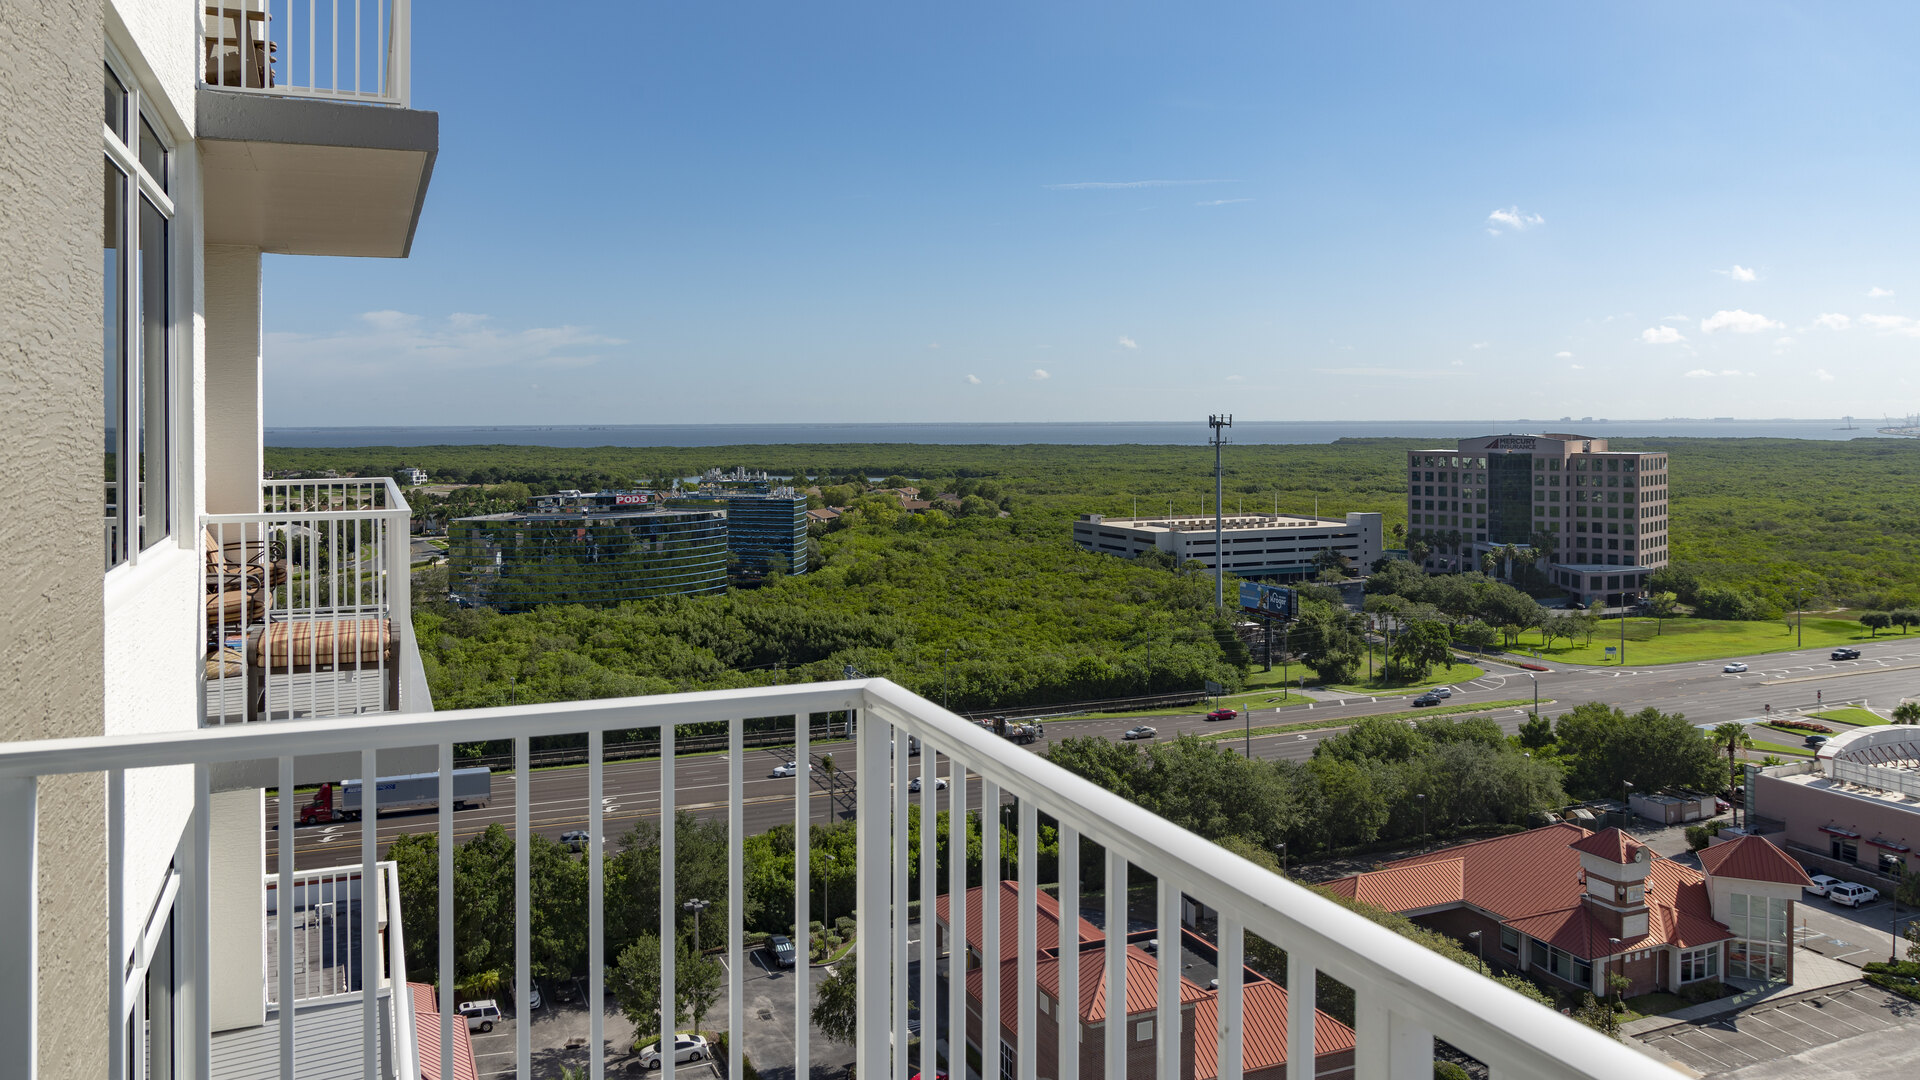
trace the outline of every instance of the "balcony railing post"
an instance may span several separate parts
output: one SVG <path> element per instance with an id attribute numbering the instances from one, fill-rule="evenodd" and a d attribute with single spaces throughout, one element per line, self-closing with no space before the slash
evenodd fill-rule
<path id="1" fill-rule="evenodd" d="M 1002 954 L 1003 868 L 1000 817 L 1001 794 L 998 785 L 983 779 L 979 815 L 982 840 L 980 914 L 981 920 L 982 979 L 980 1044 L 983 1076 L 999 1076 L 1003 1041 L 1001 987 Z"/>
<path id="2" fill-rule="evenodd" d="M 1017 838 L 1018 882 L 1017 928 L 1018 954 L 1016 989 L 1016 1026 L 1018 1042 L 1018 1080 L 1038 1080 L 1037 1068 L 1039 1049 L 1037 1014 L 1037 895 L 1038 889 L 1037 846 L 1038 819 L 1032 798 L 1022 797 L 1017 804 L 1019 834 Z"/>
<path id="3" fill-rule="evenodd" d="M 1183 1076 L 1181 1065 L 1182 1036 L 1181 1013 L 1181 936 L 1180 887 L 1162 873 L 1156 880 L 1158 945 L 1156 958 L 1157 988 L 1157 1014 L 1155 1028 L 1158 1070 L 1161 1077 Z"/>
<path id="4" fill-rule="evenodd" d="M 1290 1062 L 1316 1060 L 1317 1052 L 1315 1043 L 1317 975 L 1312 957 L 1296 944 L 1290 944 L 1288 951 L 1287 978 L 1288 1000 L 1287 1026 L 1288 1034 L 1288 1056 Z"/>
<path id="5" fill-rule="evenodd" d="M 811 890 L 811 801 L 813 768 L 811 762 L 811 715 L 803 712 L 795 715 L 794 838 L 795 851 L 794 944 L 797 954 L 796 964 L 801 974 L 795 989 L 795 1076 L 807 1074 L 810 1068 L 810 1041 L 811 979 L 808 973 L 811 962 L 810 904 Z M 663 801 L 663 818 L 669 804 Z"/>
<path id="6" fill-rule="evenodd" d="M 888 784 L 891 726 L 869 711 L 858 725 L 856 739 L 857 774 L 855 791 L 861 792 L 862 811 L 856 816 L 856 843 L 861 856 L 856 863 L 857 904 L 856 911 L 856 976 L 859 1007 L 856 1026 L 856 1075 L 871 1078 L 891 1075 L 887 1054 L 892 1030 L 881 1004 L 889 1000 L 893 965 L 891 920 L 894 916 L 891 900 L 891 877 L 886 859 L 871 858 L 871 853 L 886 851 L 890 844 L 890 823 L 879 794 Z"/>
<path id="7" fill-rule="evenodd" d="M 909 872 L 912 856 L 909 840 L 909 818 L 908 769 L 910 737 L 904 729 L 894 728 L 892 783 L 883 789 L 892 815 L 893 839 L 890 849 L 893 874 L 893 966 L 891 1015 L 894 1035 L 889 1076 L 905 1080 L 909 1066 L 908 993 L 911 958 L 908 945 L 910 916 Z"/>
<path id="8" fill-rule="evenodd" d="M 0 1075 L 21 1077 L 27 1080 L 37 1078 L 38 959 L 37 778 L 0 778 L 0 821 L 7 823 L 0 831 Z"/>
<path id="9" fill-rule="evenodd" d="M 1059 883 L 1058 976 L 1059 997 L 1056 1003 L 1058 1080 L 1079 1080 L 1080 1051 L 1078 1025 L 1080 951 L 1079 934 L 1081 890 L 1079 832 L 1062 821 L 1058 835 Z"/>
<path id="10" fill-rule="evenodd" d="M 359 889 L 360 935 L 359 968 L 362 997 L 362 1018 L 363 1076 L 378 1077 L 379 985 L 382 964 L 380 955 L 379 914 L 382 897 L 378 879 L 377 845 L 378 835 L 378 779 L 377 750 L 367 749 L 361 752 L 362 808 L 360 824 L 361 850 Z M 290 924 L 283 914 L 283 934 Z"/>
<path id="11" fill-rule="evenodd" d="M 1218 958 L 1219 1011 L 1216 1031 L 1195 1030 L 1195 1041 L 1205 1038 L 1216 1039 L 1217 1080 L 1242 1080 L 1244 1073 L 1243 1043 L 1244 1037 L 1244 931 L 1238 916 L 1224 911 L 1217 911 L 1215 927 Z M 1310 1044 L 1307 1057 L 1300 1057 L 1289 1051 L 1289 1069 L 1297 1076 L 1313 1076 L 1318 1071 L 1310 1066 L 1299 1066 L 1291 1063 L 1312 1060 Z"/>
<path id="12" fill-rule="evenodd" d="M 968 954 L 966 933 L 968 924 L 967 908 L 969 871 L 967 855 L 969 830 L 967 807 L 968 773 L 964 759 L 956 756 L 950 758 L 949 771 L 951 777 L 948 831 L 949 873 L 948 893 L 949 907 L 947 950 L 948 960 L 948 1070 L 950 1075 L 958 1074 L 968 1036 L 967 973 Z"/>
<path id="13" fill-rule="evenodd" d="M 1104 1018 L 1104 1063 L 1107 1076 L 1125 1076 L 1127 1072 L 1128 1026 L 1126 980 L 1126 964 L 1128 916 L 1128 864 L 1124 855 L 1108 845 L 1106 852 L 1105 889 L 1105 950 L 1106 1014 Z"/>

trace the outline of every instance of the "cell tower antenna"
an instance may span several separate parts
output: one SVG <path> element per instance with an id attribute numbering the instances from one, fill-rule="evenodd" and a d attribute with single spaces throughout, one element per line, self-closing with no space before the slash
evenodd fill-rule
<path id="1" fill-rule="evenodd" d="M 1221 511 L 1221 500 L 1223 489 L 1222 448 L 1229 441 L 1224 431 L 1232 425 L 1232 414 L 1219 414 L 1208 417 L 1211 433 L 1210 440 L 1216 452 L 1215 475 L 1216 482 L 1215 503 L 1215 542 L 1214 553 L 1216 588 L 1216 613 L 1224 610 L 1224 572 L 1223 521 Z"/>

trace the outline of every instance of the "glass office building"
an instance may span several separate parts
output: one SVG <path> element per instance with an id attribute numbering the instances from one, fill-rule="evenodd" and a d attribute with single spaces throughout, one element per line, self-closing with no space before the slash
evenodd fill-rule
<path id="1" fill-rule="evenodd" d="M 455 600 L 512 612 L 555 603 L 604 604 L 662 596 L 724 592 L 727 586 L 728 532 L 725 512 L 700 509 L 634 509 L 599 512 L 584 510 L 486 515 L 455 520 L 449 527 L 449 589 Z"/>

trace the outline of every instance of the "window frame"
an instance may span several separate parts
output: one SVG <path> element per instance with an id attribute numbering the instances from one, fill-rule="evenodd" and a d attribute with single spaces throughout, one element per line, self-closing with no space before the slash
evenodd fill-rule
<path id="1" fill-rule="evenodd" d="M 181 373 L 188 363 L 181 316 L 187 276 L 181 272 L 183 251 L 182 142 L 151 102 L 152 97 L 111 40 L 105 46 L 102 71 L 117 81 L 122 92 L 119 121 L 126 131 L 125 140 L 103 116 L 103 163 L 121 174 L 120 228 L 124 255 L 115 270 L 118 310 L 114 312 L 119 346 L 115 452 L 116 480 L 123 490 L 116 494 L 116 514 L 102 519 L 108 547 L 102 571 L 108 574 L 137 564 L 184 533 L 183 492 L 186 485 L 179 449 L 184 416 Z M 145 205 L 150 205 L 162 222 L 160 323 L 153 337 L 165 351 L 160 366 L 159 489 L 141 510 L 142 483 L 150 492 L 154 484 L 139 475 L 140 447 L 149 436 L 146 398 L 151 389 L 145 351 L 149 336 L 143 322 L 145 300 L 141 230 Z M 161 151 L 163 175 L 156 177 L 141 160 L 141 131 L 151 131 Z M 142 520 L 160 514 L 163 522 L 150 542 L 145 539 Z"/>

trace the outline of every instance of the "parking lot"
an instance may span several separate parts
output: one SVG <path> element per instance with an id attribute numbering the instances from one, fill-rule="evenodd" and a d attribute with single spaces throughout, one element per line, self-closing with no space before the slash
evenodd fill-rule
<path id="1" fill-rule="evenodd" d="M 1810 1065 L 1818 1064 L 1824 1075 L 1859 1077 L 1911 1077 L 1920 1063 L 1920 1006 L 1874 987 L 1855 983 L 1762 1003 L 1735 1015 L 1675 1024 L 1639 1037 L 1649 1048 L 1699 1071 L 1702 1076 L 1754 1078 L 1769 1076 L 1795 1077 L 1808 1075 Z"/>

